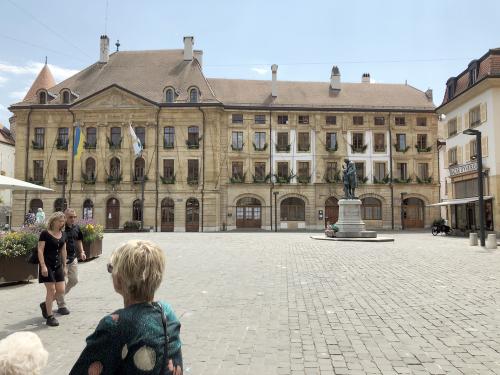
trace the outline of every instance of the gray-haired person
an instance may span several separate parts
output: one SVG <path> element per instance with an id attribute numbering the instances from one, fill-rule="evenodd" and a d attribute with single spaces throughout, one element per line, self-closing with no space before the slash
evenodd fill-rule
<path id="1" fill-rule="evenodd" d="M 79 226 L 75 222 L 77 217 L 74 209 L 68 208 L 64 211 L 66 222 L 64 230 L 66 235 L 67 267 L 67 280 L 65 289 L 65 293 L 57 297 L 58 308 L 57 312 L 62 315 L 68 315 L 70 312 L 66 305 L 65 296 L 78 282 L 78 258 L 85 261 L 86 257 L 83 247 L 83 235 Z"/>

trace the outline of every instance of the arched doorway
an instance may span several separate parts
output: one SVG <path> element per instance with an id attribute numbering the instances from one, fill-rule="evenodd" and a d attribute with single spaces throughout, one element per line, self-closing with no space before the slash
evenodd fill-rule
<path id="1" fill-rule="evenodd" d="M 62 198 L 57 198 L 54 202 L 54 212 L 60 211 L 63 212 L 67 207 L 67 200 Z"/>
<path id="2" fill-rule="evenodd" d="M 107 200 L 106 209 L 106 228 L 109 229 L 117 229 L 119 228 L 120 218 L 120 202 L 115 198 L 111 198 Z"/>
<path id="3" fill-rule="evenodd" d="M 91 199 L 86 199 L 83 204 L 83 219 L 93 219 L 93 203 Z"/>
<path id="4" fill-rule="evenodd" d="M 261 213 L 262 215 L 261 203 L 258 199 L 250 197 L 245 197 L 237 200 L 236 211 L 236 228 L 261 228 Z"/>
<path id="5" fill-rule="evenodd" d="M 405 229 L 418 228 L 424 228 L 424 203 L 421 199 L 417 198 L 408 198 L 404 199 L 402 208 L 403 222 L 403 226 Z"/>
<path id="6" fill-rule="evenodd" d="M 367 197 L 362 199 L 362 204 L 361 208 L 362 220 L 382 220 L 382 204 L 380 200 L 376 198 L 372 197 Z"/>
<path id="7" fill-rule="evenodd" d="M 133 211 L 132 220 L 137 221 L 142 221 L 142 217 L 143 217 L 142 213 L 142 209 L 141 200 L 137 199 L 133 201 Z"/>
<path id="8" fill-rule="evenodd" d="M 186 202 L 186 232 L 199 232 L 199 203 L 197 199 L 193 198 L 189 198 Z"/>
<path id="9" fill-rule="evenodd" d="M 164 198 L 161 203 L 161 232 L 174 232 L 174 201 L 170 198 Z"/>
<path id="10" fill-rule="evenodd" d="M 280 221 L 305 221 L 305 203 L 302 199 L 295 197 L 285 198 L 281 203 L 280 210 Z"/>
<path id="11" fill-rule="evenodd" d="M 331 224 L 335 224 L 338 220 L 339 207 L 338 206 L 338 199 L 334 197 L 330 197 L 326 200 L 325 205 L 325 218 L 324 216 L 325 224 L 325 229 L 329 221 L 330 223 Z"/>
<path id="12" fill-rule="evenodd" d="M 42 208 L 43 210 L 43 203 L 41 199 L 32 199 L 30 202 L 30 210 L 34 213 L 36 213 L 38 210 L 38 208 Z"/>

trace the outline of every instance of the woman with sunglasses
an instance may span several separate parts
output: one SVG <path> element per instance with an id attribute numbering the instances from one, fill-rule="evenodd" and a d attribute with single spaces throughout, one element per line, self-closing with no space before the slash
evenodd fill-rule
<path id="1" fill-rule="evenodd" d="M 40 304 L 42 315 L 46 320 L 47 326 L 58 326 L 59 324 L 52 311 L 53 301 L 65 292 L 66 257 L 67 259 L 66 248 L 66 238 L 63 229 L 65 222 L 65 215 L 61 212 L 55 212 L 49 217 L 47 225 L 47 230 L 43 230 L 40 235 L 38 245 L 39 275 L 39 283 L 44 283 L 46 290 L 46 296 L 45 301 Z"/>
<path id="2" fill-rule="evenodd" d="M 124 307 L 105 317 L 100 321 L 95 331 L 87 339 L 87 344 L 69 375 L 86 374 L 131 374 L 146 373 L 152 375 L 167 374 L 182 375 L 182 360 L 181 343 L 179 337 L 181 325 L 169 304 L 155 301 L 154 295 L 161 283 L 165 268 L 165 257 L 163 251 L 156 245 L 149 241 L 131 240 L 118 248 L 112 253 L 108 269 L 111 274 L 115 291 L 123 297 Z"/>

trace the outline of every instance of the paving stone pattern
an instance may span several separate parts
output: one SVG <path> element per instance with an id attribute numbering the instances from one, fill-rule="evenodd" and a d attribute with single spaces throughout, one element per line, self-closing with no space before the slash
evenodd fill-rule
<path id="1" fill-rule="evenodd" d="M 122 306 L 122 299 L 114 292 L 106 264 L 113 247 L 128 236 L 152 239 L 161 244 L 168 256 L 166 278 L 156 296 L 171 303 L 181 320 L 185 374 L 191 375 L 370 374 L 500 374 L 500 250 L 492 251 L 469 247 L 463 238 L 432 237 L 429 233 L 398 233 L 394 243 L 365 243 L 314 241 L 305 233 L 192 233 L 105 234 L 103 257 L 80 265 L 80 282 L 66 298 L 72 314 L 59 318 L 61 326 L 48 329 L 41 318 L 38 305 L 43 299 L 43 286 L 36 283 L 0 288 L 0 339 L 17 330 L 32 330 L 39 334 L 50 353 L 50 364 L 43 374 L 67 374 L 84 346 L 86 336 L 92 332 L 101 317 Z"/>

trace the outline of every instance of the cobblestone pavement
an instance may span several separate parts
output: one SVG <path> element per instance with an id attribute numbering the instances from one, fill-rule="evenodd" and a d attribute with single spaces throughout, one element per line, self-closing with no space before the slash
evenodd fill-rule
<path id="1" fill-rule="evenodd" d="M 43 287 L 35 283 L 0 288 L 0 339 L 17 330 L 32 330 L 39 334 L 50 353 L 50 365 L 44 374 L 67 374 L 84 346 L 86 336 L 92 332 L 101 317 L 122 306 L 121 298 L 114 292 L 106 267 L 107 259 L 113 247 L 128 236 L 146 238 L 159 242 L 168 254 L 167 275 L 156 297 L 171 302 L 181 320 L 185 375 L 262 374 L 500 374 L 500 250 L 491 251 L 469 247 L 463 238 L 434 237 L 426 233 L 394 233 L 395 243 L 348 243 L 310 240 L 308 233 L 191 233 L 105 234 L 103 257 L 80 265 L 80 282 L 67 297 L 71 315 L 59 318 L 61 325 L 56 328 L 46 328 L 37 305 L 43 300 Z"/>

